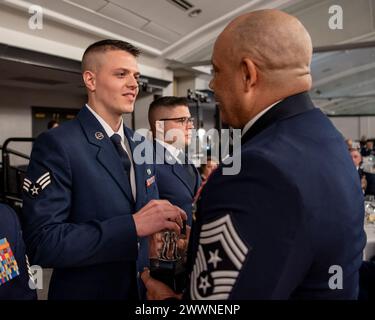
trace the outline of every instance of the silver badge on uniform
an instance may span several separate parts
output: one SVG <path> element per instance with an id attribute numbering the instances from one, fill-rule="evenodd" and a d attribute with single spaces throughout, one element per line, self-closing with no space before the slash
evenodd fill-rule
<path id="1" fill-rule="evenodd" d="M 104 134 L 101 132 L 96 132 L 95 134 L 95 138 L 98 140 L 102 140 L 104 138 Z"/>
<path id="2" fill-rule="evenodd" d="M 151 169 L 149 167 L 147 170 L 147 174 L 150 175 L 151 175 Z"/>
<path id="3" fill-rule="evenodd" d="M 228 299 L 238 277 L 249 250 L 239 236 L 234 227 L 229 214 L 212 222 L 203 225 L 201 230 L 198 251 L 195 261 L 195 263 L 190 281 L 190 286 L 191 298 L 195 300 L 210 300 L 215 299 L 223 300 Z"/>
<path id="4" fill-rule="evenodd" d="M 44 190 L 51 182 L 51 177 L 49 172 L 47 172 L 40 177 L 39 177 L 35 183 L 34 183 L 30 180 L 26 178 L 24 178 L 23 185 L 23 190 L 24 190 L 33 198 L 37 197 L 43 189 Z"/>
<path id="5" fill-rule="evenodd" d="M 168 155 L 166 155 L 166 159 L 168 164 L 173 164 L 173 160 L 172 156 Z"/>

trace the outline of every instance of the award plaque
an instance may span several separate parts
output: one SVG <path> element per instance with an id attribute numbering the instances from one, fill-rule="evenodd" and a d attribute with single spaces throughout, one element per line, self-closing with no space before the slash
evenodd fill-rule
<path id="1" fill-rule="evenodd" d="M 188 239 L 186 229 L 187 229 L 185 224 L 179 236 L 174 231 L 164 231 L 157 233 L 150 237 L 150 274 L 153 278 L 166 284 L 177 293 L 181 293 L 185 287 L 186 275 L 186 256 Z"/>

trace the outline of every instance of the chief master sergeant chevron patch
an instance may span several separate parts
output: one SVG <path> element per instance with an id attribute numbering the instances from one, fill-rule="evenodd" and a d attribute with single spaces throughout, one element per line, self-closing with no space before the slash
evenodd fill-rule
<path id="1" fill-rule="evenodd" d="M 249 250 L 240 238 L 233 225 L 229 214 L 228 214 L 212 222 L 203 225 L 201 230 L 198 251 L 193 270 L 190 284 L 191 298 L 195 300 L 216 299 L 227 300 L 238 277 Z"/>

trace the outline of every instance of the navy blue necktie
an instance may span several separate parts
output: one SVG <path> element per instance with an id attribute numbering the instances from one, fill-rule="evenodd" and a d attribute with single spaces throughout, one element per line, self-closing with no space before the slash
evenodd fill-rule
<path id="1" fill-rule="evenodd" d="M 130 178 L 130 174 L 131 164 L 129 157 L 127 153 L 122 146 L 121 141 L 122 140 L 120 135 L 118 134 L 113 134 L 110 138 L 114 145 L 120 157 L 120 159 L 124 168 L 125 171 L 128 176 L 128 178 Z"/>
<path id="2" fill-rule="evenodd" d="M 192 190 L 194 191 L 195 190 L 196 182 L 196 173 L 193 167 L 193 164 L 189 163 L 190 162 L 187 156 L 187 155 L 182 152 L 180 152 L 177 157 L 181 162 L 182 166 L 184 167 L 188 174 L 189 179 L 187 182 Z"/>

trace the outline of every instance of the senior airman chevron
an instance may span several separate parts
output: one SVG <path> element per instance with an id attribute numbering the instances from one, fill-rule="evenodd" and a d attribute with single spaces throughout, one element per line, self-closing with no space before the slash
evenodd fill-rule
<path id="1" fill-rule="evenodd" d="M 26 178 L 24 179 L 23 186 L 23 190 L 25 190 L 30 196 L 34 198 L 39 195 L 41 191 L 45 189 L 51 182 L 51 177 L 49 172 L 45 172 L 41 177 L 39 177 L 35 183 Z"/>
<path id="2" fill-rule="evenodd" d="M 238 276 L 249 250 L 240 238 L 234 227 L 229 214 L 214 221 L 202 226 L 199 243 L 199 247 L 191 278 L 191 298 L 195 300 L 208 299 L 228 299 L 231 291 L 236 282 Z"/>

